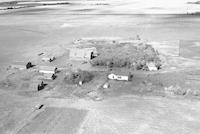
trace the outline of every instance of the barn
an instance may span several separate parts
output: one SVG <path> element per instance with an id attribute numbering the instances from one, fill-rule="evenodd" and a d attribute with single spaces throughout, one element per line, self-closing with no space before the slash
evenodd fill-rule
<path id="1" fill-rule="evenodd" d="M 71 60 L 85 60 L 87 61 L 92 59 L 97 56 L 97 51 L 95 47 L 90 47 L 92 48 L 72 48 L 71 47 L 69 56 Z"/>

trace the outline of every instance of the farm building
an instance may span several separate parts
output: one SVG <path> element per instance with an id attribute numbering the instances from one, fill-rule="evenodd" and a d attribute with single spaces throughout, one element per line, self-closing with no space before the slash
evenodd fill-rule
<path id="1" fill-rule="evenodd" d="M 43 56 L 42 61 L 47 62 L 51 62 L 55 60 L 56 59 L 55 56 L 50 56 L 52 57 L 44 57 Z"/>
<path id="2" fill-rule="evenodd" d="M 69 55 L 70 59 L 75 60 L 90 60 L 97 56 L 97 51 L 95 47 L 90 47 L 92 48 L 70 48 L 70 54 Z"/>
<path id="3" fill-rule="evenodd" d="M 25 70 L 26 69 L 26 65 L 14 65 L 16 64 L 12 65 L 11 64 L 10 68 L 13 69 Z"/>
<path id="4" fill-rule="evenodd" d="M 39 66 L 39 68 L 38 68 L 40 73 L 46 73 L 53 74 L 57 72 L 57 68 L 52 66 Z"/>
<path id="5" fill-rule="evenodd" d="M 149 71 L 157 71 L 159 69 L 154 65 L 156 64 L 152 62 L 148 62 L 147 65 Z"/>
<path id="6" fill-rule="evenodd" d="M 43 79 L 52 80 L 54 80 L 56 77 L 55 73 L 43 73 Z"/>
<path id="7" fill-rule="evenodd" d="M 35 64 L 34 66 L 31 62 L 25 63 L 27 62 L 15 62 L 14 64 L 9 67 L 12 69 L 17 69 L 22 70 L 31 68 L 35 66 Z"/>
<path id="8" fill-rule="evenodd" d="M 133 76 L 131 73 L 119 72 L 113 72 L 108 75 L 108 79 L 114 80 L 125 81 L 131 81 Z"/>

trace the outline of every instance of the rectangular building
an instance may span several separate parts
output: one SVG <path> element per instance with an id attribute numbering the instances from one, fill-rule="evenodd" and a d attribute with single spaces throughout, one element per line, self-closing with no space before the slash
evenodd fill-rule
<path id="1" fill-rule="evenodd" d="M 40 73 L 47 73 L 52 74 L 56 73 L 57 69 L 56 67 L 50 66 L 39 66 L 39 68 L 38 68 Z"/>
<path id="2" fill-rule="evenodd" d="M 86 60 L 87 61 L 92 59 L 92 58 L 97 56 L 97 51 L 95 47 L 90 47 L 92 48 L 70 48 L 70 52 L 69 56 L 71 60 Z"/>

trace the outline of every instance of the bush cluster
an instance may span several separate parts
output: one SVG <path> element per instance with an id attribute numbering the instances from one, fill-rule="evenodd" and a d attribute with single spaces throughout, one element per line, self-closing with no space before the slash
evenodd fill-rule
<path id="1" fill-rule="evenodd" d="M 79 70 L 76 72 L 71 72 L 67 77 L 66 75 L 65 80 L 67 83 L 74 84 L 79 84 L 79 83 L 81 80 L 83 84 L 84 83 L 88 82 L 92 80 L 94 76 L 93 73 L 87 71 Z"/>
<path id="2" fill-rule="evenodd" d="M 91 63 L 94 66 L 100 66 L 119 67 L 124 67 L 133 68 L 137 70 L 146 70 L 147 68 L 146 62 L 154 62 L 157 68 L 159 69 L 161 66 L 161 60 L 159 59 L 159 55 L 157 51 L 151 46 L 146 44 L 134 45 L 132 45 L 128 44 L 130 45 L 126 45 L 122 46 L 121 45 L 117 46 L 112 46 L 106 47 L 101 50 L 100 51 L 100 55 L 92 60 Z"/>

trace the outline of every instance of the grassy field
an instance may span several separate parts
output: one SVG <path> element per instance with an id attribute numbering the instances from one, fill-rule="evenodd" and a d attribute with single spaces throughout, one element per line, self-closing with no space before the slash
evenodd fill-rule
<path id="1" fill-rule="evenodd" d="M 77 133 L 81 123 L 84 118 L 85 114 L 86 116 L 86 111 L 82 110 L 73 109 L 67 108 L 62 108 L 48 107 L 41 113 L 34 118 L 29 125 L 24 126 L 17 134 L 25 134 L 30 133 L 28 134 L 43 133 L 48 133 L 55 134 L 53 133 L 65 134 L 66 132 L 69 134 L 75 134 Z"/>
<path id="2" fill-rule="evenodd" d="M 198 40 L 182 40 L 180 43 L 180 55 L 186 58 L 200 59 L 200 54 L 199 56 L 200 50 L 200 41 Z"/>

